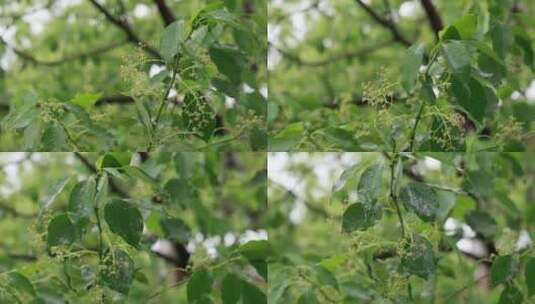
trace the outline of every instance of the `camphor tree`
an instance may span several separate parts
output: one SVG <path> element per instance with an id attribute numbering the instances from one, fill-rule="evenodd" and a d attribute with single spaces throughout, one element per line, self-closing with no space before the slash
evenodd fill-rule
<path id="1" fill-rule="evenodd" d="M 266 221 L 266 157 L 255 153 L 153 153 L 76 154 L 72 153 L 0 153 L 1 172 L 0 179 L 0 294 L 0 303 L 199 303 L 248 304 L 266 303 L 267 259 L 272 253 L 263 225 Z"/>
<path id="2" fill-rule="evenodd" d="M 146 1 L 130 0 L 105 1 L 101 0 L 74 1 L 44 0 L 0 1 L 0 56 L 2 63 L 0 71 L 0 151 L 135 151 L 264 150 L 267 144 L 265 119 L 266 113 L 266 2 L 261 0 L 191 1 L 157 0 Z"/>
<path id="3" fill-rule="evenodd" d="M 272 153 L 269 157 L 270 166 L 268 183 L 270 223 L 269 236 L 275 251 L 283 253 L 271 262 L 269 268 L 269 300 L 275 303 L 533 303 L 535 292 L 535 253 L 533 246 L 535 215 L 534 199 L 535 155 L 526 153 L 481 152 L 477 153 L 369 153 Z"/>
<path id="4" fill-rule="evenodd" d="M 270 100 L 268 107 L 268 121 L 270 125 L 270 151 L 300 150 L 315 151 L 460 151 L 472 150 L 499 151 L 516 151 L 533 150 L 533 88 L 534 56 L 531 37 L 535 36 L 535 24 L 532 17 L 535 12 L 535 2 L 519 0 L 344 0 L 340 1 L 311 0 L 307 1 L 275 1 L 269 9 L 271 33 L 269 40 Z"/>

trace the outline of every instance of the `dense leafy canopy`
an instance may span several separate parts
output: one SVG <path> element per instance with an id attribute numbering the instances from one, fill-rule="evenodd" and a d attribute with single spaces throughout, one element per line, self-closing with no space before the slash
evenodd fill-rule
<path id="1" fill-rule="evenodd" d="M 0 244 L 0 303 L 178 303 L 267 304 L 267 262 L 274 254 L 263 228 L 266 222 L 266 159 L 264 155 L 253 153 L 153 153 L 74 154 L 70 153 L 0 153 L 0 230 L 3 234 Z M 179 195 L 165 187 L 171 179 L 181 181 L 180 187 L 191 191 Z"/>
<path id="2" fill-rule="evenodd" d="M 267 4 L 264 0 L 188 1 L 145 1 L 129 0 L 111 1 L 93 0 L 87 1 L 30 0 L 26 1 L 0 1 L 0 131 L 0 151 L 123 151 L 152 150 L 175 151 L 220 150 L 265 150 L 267 144 L 266 109 L 267 102 L 266 43 Z"/>
<path id="3" fill-rule="evenodd" d="M 270 78 L 270 100 L 268 105 L 269 143 L 271 151 L 393 151 L 464 151 L 468 150 L 509 151 L 533 150 L 533 120 L 535 116 L 533 72 L 535 68 L 533 45 L 535 2 L 527 0 L 514 1 L 488 0 L 390 0 L 382 1 L 344 0 L 340 1 L 318 0 L 275 1 L 269 6 L 270 46 L 268 63 Z"/>
<path id="4" fill-rule="evenodd" d="M 269 186 L 270 242 L 279 254 L 269 265 L 269 298 L 272 303 L 427 303 L 532 303 L 534 294 L 535 254 L 532 240 L 535 236 L 535 211 L 534 207 L 535 155 L 527 153 L 511 153 L 480 152 L 470 153 L 271 153 L 270 157 Z M 484 172 L 491 177 L 485 188 L 472 187 L 470 172 Z M 382 169 L 377 183 L 370 183 L 371 171 Z M 366 199 L 369 192 L 376 193 L 372 202 Z M 362 192 L 365 187 L 374 191 Z"/>

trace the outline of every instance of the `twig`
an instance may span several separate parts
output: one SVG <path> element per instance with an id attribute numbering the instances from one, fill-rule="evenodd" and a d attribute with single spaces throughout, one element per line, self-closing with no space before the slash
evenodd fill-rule
<path id="1" fill-rule="evenodd" d="M 374 19 L 380 24 L 384 27 L 390 30 L 395 40 L 400 43 L 407 47 L 413 44 L 401 34 L 395 23 L 381 16 L 369 6 L 361 0 L 355 0 L 358 5 L 362 8 Z"/>
<path id="2" fill-rule="evenodd" d="M 443 28 L 443 23 L 441 18 L 437 10 L 433 4 L 431 0 L 420 0 L 420 2 L 424 9 L 426 13 L 428 19 L 430 23 L 431 27 L 435 34 L 437 41 L 439 40 L 439 33 Z"/>
<path id="3" fill-rule="evenodd" d="M 165 25 L 168 25 L 175 21 L 175 18 L 171 10 L 167 5 L 165 0 L 153 0 L 156 4 L 161 17 L 164 22 Z"/>

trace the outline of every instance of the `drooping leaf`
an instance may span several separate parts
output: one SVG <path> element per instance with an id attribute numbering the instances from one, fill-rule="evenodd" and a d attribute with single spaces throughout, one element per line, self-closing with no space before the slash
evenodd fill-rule
<path id="1" fill-rule="evenodd" d="M 50 123 L 45 129 L 42 137 L 43 147 L 45 151 L 55 152 L 60 151 L 65 151 L 70 150 L 67 140 L 67 135 L 64 130 L 62 126 L 57 123 Z"/>
<path id="2" fill-rule="evenodd" d="M 495 220 L 487 213 L 483 211 L 479 211 L 475 210 L 466 215 L 467 224 L 471 227 L 477 232 L 481 233 L 484 237 L 489 239 L 495 236 L 497 231 L 497 224 Z"/>
<path id="3" fill-rule="evenodd" d="M 267 298 L 264 292 L 257 287 L 257 286 L 250 283 L 244 280 L 242 280 L 242 303 L 245 304 L 267 304 Z"/>
<path id="4" fill-rule="evenodd" d="M 349 233 L 358 230 L 365 230 L 373 226 L 377 220 L 381 217 L 382 213 L 380 208 L 377 206 L 361 203 L 354 203 L 349 206 L 345 211 L 343 215 L 342 222 L 342 230 Z"/>
<path id="5" fill-rule="evenodd" d="M 188 94 L 183 98 L 184 106 L 182 112 L 182 121 L 186 130 L 196 133 L 198 136 L 206 141 L 212 137 L 216 124 L 214 111 L 209 104 L 207 99 L 201 96 L 197 96 L 193 94 Z"/>
<path id="6" fill-rule="evenodd" d="M 305 131 L 303 122 L 297 122 L 288 125 L 281 131 L 277 134 L 273 136 L 269 136 L 268 139 L 269 150 L 274 152 L 277 151 L 288 151 L 294 149 L 300 142 Z"/>
<path id="7" fill-rule="evenodd" d="M 209 53 L 210 57 L 217 67 L 220 73 L 226 76 L 230 80 L 234 83 L 240 83 L 242 78 L 242 68 L 245 61 L 240 51 L 234 47 L 221 45 L 215 45 L 210 48 Z"/>
<path id="8" fill-rule="evenodd" d="M 499 256 L 494 259 L 490 272 L 490 280 L 492 285 L 495 286 L 506 282 L 512 278 L 515 273 L 516 263 L 512 255 L 505 255 L 503 256 Z"/>
<path id="9" fill-rule="evenodd" d="M 132 246 L 137 247 L 143 231 L 143 219 L 139 210 L 134 206 L 124 201 L 115 199 L 104 207 L 104 217 L 111 231 L 119 236 Z"/>
<path id="10" fill-rule="evenodd" d="M 384 165 L 380 163 L 371 166 L 364 171 L 361 176 L 359 181 L 358 188 L 359 199 L 362 199 L 363 202 L 370 203 L 378 199 L 381 192 L 382 178 Z"/>
<path id="11" fill-rule="evenodd" d="M 89 217 L 93 214 L 95 206 L 96 184 L 95 178 L 91 177 L 86 180 L 77 183 L 71 192 L 68 208 L 70 214 L 74 221 Z"/>
<path id="12" fill-rule="evenodd" d="M 39 200 L 39 204 L 42 209 L 46 209 L 51 207 L 51 206 L 64 189 L 70 180 L 70 177 L 65 177 L 55 183 L 51 186 L 46 188 L 46 189 L 42 196 L 40 196 Z"/>
<path id="13" fill-rule="evenodd" d="M 221 299 L 223 304 L 237 304 L 241 298 L 242 294 L 242 280 L 236 275 L 232 273 L 228 273 L 225 277 L 222 282 L 221 289 Z"/>
<path id="14" fill-rule="evenodd" d="M 514 284 L 507 284 L 503 291 L 502 292 L 499 299 L 498 304 L 514 304 L 523 303 L 523 298 L 524 298 L 521 290 L 517 288 Z"/>
<path id="15" fill-rule="evenodd" d="M 105 267 L 102 268 L 100 273 L 104 286 L 126 295 L 128 294 L 131 285 L 134 278 L 135 268 L 134 262 L 131 258 L 125 251 L 118 249 L 114 249 L 105 259 Z"/>
<path id="16" fill-rule="evenodd" d="M 70 245 L 75 241 L 76 237 L 76 233 L 74 224 L 70 220 L 66 214 L 59 214 L 52 219 L 48 225 L 47 240 L 47 244 L 49 247 L 61 245 Z"/>
<path id="17" fill-rule="evenodd" d="M 184 42 L 187 38 L 188 34 L 188 30 L 186 24 L 183 20 L 177 20 L 166 27 L 160 42 L 160 52 L 165 61 L 169 63 L 173 61 L 174 56 L 178 54 L 180 50 L 180 44 Z"/>
<path id="18" fill-rule="evenodd" d="M 30 280 L 25 276 L 19 272 L 15 271 L 7 273 L 7 281 L 6 283 L 10 286 L 14 288 L 20 293 L 28 295 L 32 297 L 36 297 L 36 292 L 34 287 Z"/>
<path id="19" fill-rule="evenodd" d="M 470 65 L 471 59 L 470 53 L 467 48 L 465 43 L 455 40 L 442 44 L 442 51 L 451 72 L 455 74 L 464 75 L 468 73 L 470 69 Z"/>
<path id="20" fill-rule="evenodd" d="M 402 270 L 410 274 L 418 276 L 424 279 L 426 279 L 436 271 L 436 261 L 431 243 L 424 237 L 417 234 L 413 234 L 411 242 L 401 259 L 401 266 Z"/>
<path id="21" fill-rule="evenodd" d="M 177 218 L 167 218 L 161 220 L 160 224 L 163 231 L 165 235 L 165 237 L 171 240 L 183 243 L 188 243 L 191 237 L 191 231 L 187 224 L 182 221 L 181 219 Z"/>
<path id="22" fill-rule="evenodd" d="M 422 63 L 424 51 L 424 44 L 415 44 L 409 48 L 402 63 L 401 68 L 402 85 L 406 92 L 411 93 L 416 83 L 418 77 L 419 69 Z"/>
<path id="23" fill-rule="evenodd" d="M 437 195 L 434 189 L 422 183 L 412 182 L 400 190 L 400 194 L 399 198 L 403 203 L 407 209 L 413 212 L 424 221 L 429 222 L 434 220 L 438 211 L 439 206 L 438 199 Z"/>
<path id="24" fill-rule="evenodd" d="M 188 283 L 187 288 L 187 295 L 188 303 L 193 304 L 200 300 L 204 297 L 210 294 L 212 290 L 213 280 L 212 274 L 206 270 L 196 270 L 193 274 Z"/>
<path id="25" fill-rule="evenodd" d="M 249 260 L 265 260 L 270 257 L 274 255 L 273 248 L 267 240 L 256 240 L 254 241 L 250 241 L 244 244 L 239 247 L 239 252 Z"/>

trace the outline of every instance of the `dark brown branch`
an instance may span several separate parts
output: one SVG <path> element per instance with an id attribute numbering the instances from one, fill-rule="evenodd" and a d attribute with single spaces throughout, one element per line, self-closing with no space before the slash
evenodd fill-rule
<path id="1" fill-rule="evenodd" d="M 399 30 L 396 25 L 392 21 L 381 16 L 369 6 L 361 0 L 355 0 L 358 5 L 362 8 L 374 19 L 385 28 L 389 29 L 392 34 L 394 39 L 405 46 L 410 46 L 411 42 L 404 37 Z"/>
<path id="2" fill-rule="evenodd" d="M 161 17 L 164 22 L 165 26 L 170 24 L 176 20 L 171 10 L 167 5 L 165 0 L 153 0 L 156 4 Z"/>
<path id="3" fill-rule="evenodd" d="M 95 0 L 89 0 L 95 8 L 103 14 L 106 18 L 109 21 L 124 32 L 126 34 L 128 41 L 129 41 L 139 46 L 146 52 L 152 56 L 156 58 L 161 59 L 162 58 L 158 51 L 150 46 L 136 35 L 126 20 L 118 18 L 114 16 L 103 6 Z"/>
<path id="4" fill-rule="evenodd" d="M 133 97 L 119 94 L 120 95 L 116 95 L 106 96 L 102 97 L 96 101 L 95 105 L 100 106 L 108 104 L 126 104 L 133 103 L 134 101 Z"/>
<path id="5" fill-rule="evenodd" d="M 34 64 L 42 65 L 47 66 L 53 66 L 63 64 L 72 61 L 80 59 L 99 55 L 110 51 L 120 47 L 126 44 L 126 41 L 112 43 L 108 45 L 102 46 L 92 50 L 85 52 L 70 54 L 62 58 L 53 60 L 45 60 L 39 59 L 27 52 L 19 49 L 10 45 L 0 37 L 0 44 L 3 44 L 10 49 L 12 49 L 14 53 L 24 60 L 28 61 Z"/>
<path id="6" fill-rule="evenodd" d="M 423 7 L 426 13 L 428 19 L 430 23 L 431 27 L 435 34 L 437 41 L 439 38 L 439 33 L 443 28 L 443 23 L 441 18 L 435 6 L 433 5 L 432 0 L 420 0 L 421 4 Z"/>

